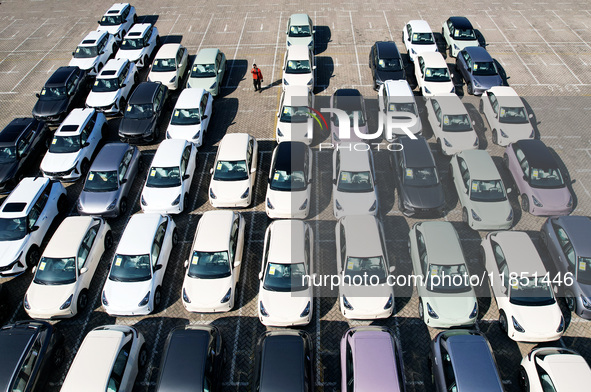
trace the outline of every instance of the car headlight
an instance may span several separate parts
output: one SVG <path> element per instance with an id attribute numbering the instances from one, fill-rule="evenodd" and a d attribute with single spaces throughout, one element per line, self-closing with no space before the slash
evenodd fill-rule
<path id="1" fill-rule="evenodd" d="M 430 90 L 425 86 L 422 88 L 424 88 L 424 92 L 428 94 L 431 94 Z"/>
<path id="2" fill-rule="evenodd" d="M 564 329 L 565 321 L 563 316 L 561 316 L 561 319 L 558 327 L 556 331 L 558 333 L 560 333 L 564 331 Z"/>
<path id="3" fill-rule="evenodd" d="M 476 302 L 472 311 L 469 316 L 470 319 L 477 317 L 478 313 L 478 303 Z"/>
<path id="4" fill-rule="evenodd" d="M 451 88 L 453 89 L 450 90 L 450 93 L 455 93 L 455 86 Z"/>
<path id="5" fill-rule="evenodd" d="M 512 208 L 506 220 L 507 221 L 512 221 L 513 217 L 513 211 Z"/>
<path id="6" fill-rule="evenodd" d="M 108 205 L 106 209 L 108 210 L 112 210 L 116 207 L 117 203 L 117 199 L 116 198 L 113 202 Z"/>
<path id="7" fill-rule="evenodd" d="M 334 131 L 333 133 L 333 137 L 336 142 L 339 142 L 340 140 L 340 139 L 336 133 Z"/>
<path id="8" fill-rule="evenodd" d="M 292 45 L 293 44 L 289 41 L 287 41 L 287 45 L 288 47 Z"/>
<path id="9" fill-rule="evenodd" d="M 429 316 L 435 319 L 438 319 L 439 317 L 435 311 L 432 308 L 428 302 L 427 303 L 427 311 Z"/>
<path id="10" fill-rule="evenodd" d="M 180 194 L 179 194 L 172 203 L 171 205 L 174 206 L 178 205 L 180 202 L 181 197 Z"/>
<path id="11" fill-rule="evenodd" d="M 567 207 L 572 207 L 573 203 L 573 199 L 571 195 L 567 204 Z"/>
<path id="12" fill-rule="evenodd" d="M 176 75 L 174 76 L 170 79 L 169 83 L 174 83 L 176 80 Z"/>
<path id="13" fill-rule="evenodd" d="M 217 85 L 217 81 L 216 81 L 209 87 L 210 91 L 211 89 L 215 89 Z"/>
<path id="14" fill-rule="evenodd" d="M 301 314 L 300 313 L 300 317 L 307 317 L 310 313 L 311 303 L 309 300 L 305 308 Z"/>
<path id="15" fill-rule="evenodd" d="M 501 136 L 505 138 L 508 138 L 508 135 L 501 129 L 499 129 Z"/>
<path id="16" fill-rule="evenodd" d="M 244 193 L 240 196 L 241 199 L 245 199 L 249 196 L 249 192 L 250 188 L 247 188 Z"/>
<path id="17" fill-rule="evenodd" d="M 370 212 L 372 212 L 376 210 L 377 206 L 377 200 L 375 200 L 369 209 Z"/>
<path id="18" fill-rule="evenodd" d="M 151 78 L 148 76 L 147 78 L 147 82 L 152 82 Z"/>
<path id="19" fill-rule="evenodd" d="M 108 306 L 109 305 L 108 301 L 106 297 L 105 291 L 103 291 L 101 297 L 102 303 L 104 306 Z"/>
<path id="20" fill-rule="evenodd" d="M 461 50 L 454 42 L 454 46 L 453 44 L 455 50 L 460 51 Z"/>
<path id="21" fill-rule="evenodd" d="M 143 195 L 141 195 L 141 203 L 142 205 L 146 206 L 148 205 Z"/>
<path id="22" fill-rule="evenodd" d="M 185 288 L 183 288 L 182 293 L 182 297 L 184 301 L 184 302 L 189 303 L 191 303 L 191 301 L 186 292 Z"/>
<path id="23" fill-rule="evenodd" d="M 285 85 L 289 85 L 289 84 L 285 78 L 283 80 L 283 84 Z"/>
<path id="24" fill-rule="evenodd" d="M 583 295 L 580 295 L 582 302 L 583 305 L 586 309 L 591 310 L 591 299 Z"/>
<path id="25" fill-rule="evenodd" d="M 473 145 L 474 146 L 478 146 L 479 144 L 479 140 L 477 136 L 475 140 L 475 141 Z"/>
<path id="26" fill-rule="evenodd" d="M 211 199 L 215 199 L 217 198 L 212 189 L 210 187 L 209 191 L 209 195 Z"/>
<path id="27" fill-rule="evenodd" d="M 335 200 L 335 206 L 337 210 L 341 211 L 343 209 L 341 205 L 340 204 L 336 198 Z"/>
<path id="28" fill-rule="evenodd" d="M 230 300 L 231 296 L 231 288 L 230 288 L 223 298 L 222 298 L 220 302 L 222 303 L 226 303 Z"/>
<path id="29" fill-rule="evenodd" d="M 300 207 L 299 210 L 305 210 L 307 207 L 308 203 L 308 199 L 306 199 Z"/>
<path id="30" fill-rule="evenodd" d="M 64 310 L 70 307 L 71 304 L 73 299 L 73 293 L 60 307 L 59 309 L 62 310 Z"/>
<path id="31" fill-rule="evenodd" d="M 539 207 L 543 207 L 543 205 L 536 197 L 532 195 L 532 202 L 533 202 L 535 206 Z"/>
<path id="32" fill-rule="evenodd" d="M 262 316 L 267 317 L 269 317 L 269 315 L 266 310 L 261 300 L 259 303 L 260 308 L 260 312 Z"/>
<path id="33" fill-rule="evenodd" d="M 417 53 L 412 47 L 411 49 L 411 53 L 414 55 L 418 54 Z"/>
<path id="34" fill-rule="evenodd" d="M 82 210 L 83 208 L 82 204 L 80 199 L 78 199 L 76 203 L 76 206 L 77 210 Z"/>
<path id="35" fill-rule="evenodd" d="M 445 145 L 446 146 L 448 147 L 452 147 L 452 144 L 450 143 L 444 138 L 443 140 Z"/>
<path id="36" fill-rule="evenodd" d="M 531 133 L 529 137 L 531 139 L 533 139 L 535 136 L 535 131 L 532 129 Z"/>
<path id="37" fill-rule="evenodd" d="M 355 310 L 344 295 L 342 297 L 343 301 L 343 305 L 346 309 L 351 310 Z"/>
<path id="38" fill-rule="evenodd" d="M 271 202 L 269 198 L 266 199 L 266 204 L 269 209 L 274 209 L 274 207 Z"/>
<path id="39" fill-rule="evenodd" d="M 281 129 L 277 128 L 277 136 L 282 137 L 285 135 L 279 130 Z"/>
<path id="40" fill-rule="evenodd" d="M 23 301 L 23 305 L 25 309 L 29 310 L 31 309 L 30 305 L 28 301 L 28 295 L 26 294 Z"/>
<path id="41" fill-rule="evenodd" d="M 481 87 L 481 84 L 475 79 L 473 79 L 473 85 L 476 87 Z"/>
<path id="42" fill-rule="evenodd" d="M 473 209 L 471 209 L 471 213 L 472 217 L 475 221 L 481 221 L 481 219 L 476 213 Z"/>
<path id="43" fill-rule="evenodd" d="M 200 137 L 200 133 L 202 132 L 198 131 L 197 131 L 193 137 L 193 139 L 198 139 Z"/>
<path id="44" fill-rule="evenodd" d="M 313 83 L 313 79 L 310 79 L 308 83 L 306 84 L 309 86 L 311 86 Z"/>
<path id="45" fill-rule="evenodd" d="M 140 307 L 147 305 L 150 299 L 150 290 L 141 301 L 138 305 Z"/>
<path id="46" fill-rule="evenodd" d="M 389 297 L 389 298 L 386 304 L 385 303 L 384 309 L 388 309 L 392 307 L 393 301 L 393 297 L 391 293 Z"/>
<path id="47" fill-rule="evenodd" d="M 523 327 L 519 324 L 515 318 L 515 317 L 512 316 L 512 320 L 514 329 L 518 332 L 524 333 L 525 331 Z"/>

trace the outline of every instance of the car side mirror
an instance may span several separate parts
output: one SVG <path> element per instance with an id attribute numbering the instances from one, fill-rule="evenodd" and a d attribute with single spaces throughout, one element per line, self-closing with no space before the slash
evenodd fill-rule
<path id="1" fill-rule="evenodd" d="M 311 68 L 314 70 L 318 67 L 315 65 Z"/>
<path id="2" fill-rule="evenodd" d="M 390 266 L 389 268 L 389 272 L 391 273 L 395 272 L 396 267 L 394 266 Z"/>
<path id="3" fill-rule="evenodd" d="M 39 228 L 39 226 L 35 225 L 34 227 L 33 225 L 30 229 L 30 232 L 34 232 L 38 230 Z"/>
<path id="4" fill-rule="evenodd" d="M 86 267 L 84 267 L 80 269 L 79 274 L 83 274 L 87 272 L 88 270 L 88 268 Z"/>
<path id="5" fill-rule="evenodd" d="M 472 120 L 472 126 L 475 126 L 476 124 L 474 120 Z"/>
<path id="6" fill-rule="evenodd" d="M 156 266 L 155 264 L 154 270 L 155 272 L 160 270 L 161 268 L 162 270 L 163 265 L 161 264 L 157 264 Z"/>
<path id="7" fill-rule="evenodd" d="M 100 24 L 101 22 L 102 21 L 97 21 L 97 24 Z"/>
<path id="8" fill-rule="evenodd" d="M 262 280 L 263 276 L 263 272 L 261 272 L 263 271 L 259 272 L 258 276 L 259 280 Z"/>
<path id="9" fill-rule="evenodd" d="M 121 180 L 120 183 L 122 185 L 126 183 L 127 182 L 127 178 L 126 180 L 125 178 Z"/>
<path id="10" fill-rule="evenodd" d="M 37 266 L 33 266 L 32 268 L 32 272 L 34 275 L 37 269 Z"/>
<path id="11" fill-rule="evenodd" d="M 219 69 L 218 68 L 217 73 L 221 73 L 222 71 L 222 69 Z"/>
<path id="12" fill-rule="evenodd" d="M 183 175 L 182 179 L 184 180 L 188 180 L 190 177 L 190 175 L 188 174 L 184 174 L 186 175 Z"/>
<path id="13" fill-rule="evenodd" d="M 85 142 L 83 145 L 83 147 L 87 147 L 91 145 L 90 144 L 89 142 Z"/>
<path id="14" fill-rule="evenodd" d="M 528 116 L 529 119 L 533 119 L 533 117 L 534 117 L 532 113 L 531 112 Z"/>
<path id="15" fill-rule="evenodd" d="M 72 54 L 73 57 L 75 54 L 75 52 L 70 53 Z"/>
<path id="16" fill-rule="evenodd" d="M 277 112 L 276 115 L 279 119 L 280 116 L 280 112 Z"/>
<path id="17" fill-rule="evenodd" d="M 34 95 L 38 98 L 40 98 L 40 94 L 38 93 L 37 93 Z"/>
<path id="18" fill-rule="evenodd" d="M 523 175 L 522 179 L 523 177 L 523 180 L 527 181 L 527 176 L 525 175 Z"/>
<path id="19" fill-rule="evenodd" d="M 184 262 L 184 267 L 185 269 L 188 268 L 189 264 L 189 262 L 190 261 L 186 260 Z"/>
<path id="20" fill-rule="evenodd" d="M 236 268 L 239 267 L 241 265 L 241 261 L 239 260 L 235 260 L 233 265 L 235 269 Z"/>
<path id="21" fill-rule="evenodd" d="M 508 290 L 507 291 L 507 287 L 503 286 L 502 285 L 501 290 L 502 294 L 507 294 Z"/>
<path id="22" fill-rule="evenodd" d="M 333 185 L 336 185 L 337 183 L 337 179 L 335 178 L 334 177 L 332 181 Z"/>
<path id="23" fill-rule="evenodd" d="M 506 191 L 508 193 L 512 193 L 513 189 L 511 188 L 507 188 Z"/>
<path id="24" fill-rule="evenodd" d="M 207 116 L 206 114 L 202 116 L 201 119 L 204 120 L 208 118 L 208 114 Z"/>
<path id="25" fill-rule="evenodd" d="M 250 171 L 250 173 L 255 173 L 256 171 L 256 167 L 252 167 Z"/>
<path id="26" fill-rule="evenodd" d="M 214 170 L 212 167 L 209 171 L 210 174 L 213 174 Z"/>
<path id="27" fill-rule="evenodd" d="M 124 88 L 128 85 L 125 83 L 121 85 L 121 88 Z"/>

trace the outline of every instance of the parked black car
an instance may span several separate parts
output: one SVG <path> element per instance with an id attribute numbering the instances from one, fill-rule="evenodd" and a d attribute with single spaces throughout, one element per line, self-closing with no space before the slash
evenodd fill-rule
<path id="1" fill-rule="evenodd" d="M 405 216 L 443 215 L 445 202 L 444 192 L 430 147 L 425 138 L 419 135 L 416 140 L 405 136 L 400 136 L 397 142 L 402 145 L 402 150 L 391 152 L 390 161 L 396 172 L 396 178 L 395 182 L 398 195 L 398 208 Z"/>
<path id="2" fill-rule="evenodd" d="M 395 43 L 391 41 L 378 41 L 372 47 L 369 56 L 369 66 L 372 72 L 375 90 L 387 80 L 401 80 L 406 79 L 406 74 L 401 55 Z"/>
<path id="3" fill-rule="evenodd" d="M 14 324 L 3 326 L 0 330 L 0 347 L 2 347 L 2 354 L 0 358 L 0 391 L 15 391 L 28 392 L 45 390 L 45 384 L 47 376 L 52 367 L 58 367 L 62 362 L 64 357 L 63 338 L 59 332 L 49 323 L 40 321 L 21 321 Z"/>
<path id="4" fill-rule="evenodd" d="M 314 390 L 314 383 L 310 337 L 305 331 L 297 330 L 280 330 L 276 331 L 268 331 L 262 334 L 258 340 L 256 348 L 254 377 L 252 390 L 262 392 L 280 391 L 285 392 L 310 392 Z"/>
<path id="5" fill-rule="evenodd" d="M 170 332 L 165 343 L 158 378 L 156 392 L 201 391 L 221 391 L 221 372 L 225 353 L 220 332 L 215 326 L 193 325 L 177 327 Z"/>
<path id="6" fill-rule="evenodd" d="M 165 102 L 168 94 L 168 88 L 160 83 L 154 82 L 145 82 L 138 85 L 131 95 L 129 100 L 119 127 L 119 136 L 122 141 L 135 143 L 142 142 L 151 142 L 157 140 L 160 132 L 158 124 L 159 119 L 163 111 Z"/>
<path id="7" fill-rule="evenodd" d="M 0 133 L 0 193 L 4 194 L 10 192 L 24 176 L 34 160 L 38 158 L 39 155 L 46 146 L 46 142 L 48 133 L 48 128 L 45 122 L 32 118 L 16 118 L 9 123 Z"/>
<path id="8" fill-rule="evenodd" d="M 76 66 L 65 66 L 57 69 L 47 81 L 40 93 L 36 94 L 38 100 L 32 111 L 33 116 L 37 119 L 46 121 L 51 124 L 58 124 L 65 118 L 71 109 L 75 107 L 79 103 L 84 103 L 89 90 L 89 77 L 85 71 Z"/>

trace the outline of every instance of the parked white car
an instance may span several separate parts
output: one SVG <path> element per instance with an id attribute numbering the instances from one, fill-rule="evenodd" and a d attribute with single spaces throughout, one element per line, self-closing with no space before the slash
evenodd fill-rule
<path id="1" fill-rule="evenodd" d="M 521 342 L 545 342 L 559 340 L 565 330 L 565 321 L 551 286 L 543 263 L 532 241 L 527 233 L 515 231 L 490 232 L 481 242 L 481 256 L 488 272 L 492 276 L 489 280 L 499 311 L 499 321 L 501 328 L 511 339 Z"/>
<path id="2" fill-rule="evenodd" d="M 458 96 L 452 93 L 447 93 L 428 98 L 425 104 L 429 121 L 440 152 L 445 155 L 452 155 L 461 151 L 474 149 L 478 149 L 479 143 L 478 137 L 473 127 L 474 122 L 470 117 L 466 108 Z"/>
<path id="3" fill-rule="evenodd" d="M 128 60 L 112 59 L 106 64 L 98 75 L 86 100 L 86 107 L 94 108 L 108 115 L 115 115 L 123 112 L 130 94 L 134 87 L 139 81 L 139 75 L 136 65 Z"/>
<path id="4" fill-rule="evenodd" d="M 185 88 L 180 94 L 178 98 L 166 132 L 167 139 L 181 139 L 190 141 L 194 143 L 196 147 L 202 146 L 204 136 L 208 129 L 212 114 L 213 108 L 213 98 L 211 94 L 200 88 Z"/>
<path id="5" fill-rule="evenodd" d="M 245 133 L 233 133 L 225 135 L 219 144 L 214 166 L 210 171 L 211 177 L 209 189 L 209 200 L 212 206 L 216 208 L 225 207 L 247 207 L 252 203 L 257 170 L 258 154 L 258 145 L 255 138 Z"/>
<path id="6" fill-rule="evenodd" d="M 197 149 L 192 143 L 185 140 L 175 139 L 168 139 L 161 142 L 155 154 L 148 172 L 141 196 L 141 207 L 143 212 L 155 212 L 165 214 L 177 214 L 189 207 L 189 194 L 194 175 L 197 159 Z"/>
<path id="7" fill-rule="evenodd" d="M 299 13 L 297 14 L 292 14 L 288 20 L 286 35 L 286 46 L 289 47 L 293 45 L 299 45 L 308 47 L 310 50 L 314 51 L 314 36 L 315 32 L 311 18 L 306 13 Z"/>
<path id="8" fill-rule="evenodd" d="M 258 313 L 261 324 L 268 326 L 299 326 L 306 325 L 310 322 L 313 312 L 313 287 L 310 281 L 314 270 L 313 251 L 314 238 L 312 230 L 307 222 L 297 220 L 279 220 L 271 222 L 265 233 L 263 256 L 259 276 Z"/>
<path id="9" fill-rule="evenodd" d="M 5 277 L 17 275 L 37 265 L 41 254 L 40 249 L 50 227 L 59 213 L 64 212 L 66 208 L 66 190 L 60 182 L 54 182 L 47 178 L 39 177 L 28 177 L 21 180 L 17 186 L 3 202 L 0 208 L 0 277 Z"/>
<path id="10" fill-rule="evenodd" d="M 102 392 L 107 391 L 132 392 L 138 372 L 147 365 L 148 357 L 144 336 L 134 327 L 121 325 L 106 325 L 95 328 L 86 335 L 69 369 L 62 386 L 59 392 Z"/>
<path id="11" fill-rule="evenodd" d="M 105 220 L 99 217 L 83 216 L 72 216 L 64 219 L 48 243 L 37 266 L 33 268 L 34 277 L 25 295 L 23 303 L 26 312 L 31 318 L 42 319 L 69 318 L 85 310 L 89 302 L 89 287 L 104 252 L 112 246 L 113 240 L 110 226 Z"/>
<path id="12" fill-rule="evenodd" d="M 230 311 L 235 305 L 237 284 L 239 280 L 243 254 L 244 242 L 245 221 L 241 214 L 233 211 L 216 210 L 205 212 L 199 220 L 189 260 L 185 261 L 186 274 L 183 282 L 182 299 L 185 309 L 191 312 L 223 312 Z"/>
<path id="13" fill-rule="evenodd" d="M 147 80 L 151 82 L 159 82 L 167 86 L 169 90 L 177 90 L 180 86 L 188 65 L 188 50 L 180 44 L 164 44 L 158 51 L 150 68 Z"/>
<path id="14" fill-rule="evenodd" d="M 447 64 L 441 53 L 437 52 L 425 52 L 415 57 L 414 61 L 415 75 L 419 89 L 423 96 L 427 97 L 447 93 L 455 93 L 455 88 Z"/>
<path id="15" fill-rule="evenodd" d="M 314 136 L 313 131 L 314 125 L 310 117 L 310 108 L 314 108 L 314 94 L 305 86 L 286 86 L 281 95 L 279 107 L 276 134 L 276 139 L 278 143 L 286 141 L 299 141 L 307 144 L 311 144 Z"/>
<path id="16" fill-rule="evenodd" d="M 120 47 L 115 56 L 118 59 L 127 59 L 136 64 L 139 69 L 148 66 L 150 58 L 155 50 L 160 44 L 160 39 L 158 29 L 150 23 L 141 23 L 139 24 L 134 24 L 125 36 Z"/>
<path id="17" fill-rule="evenodd" d="M 376 217 L 369 215 L 351 215 L 341 218 L 335 226 L 337 265 L 337 273 L 341 276 L 342 282 L 339 288 L 339 301 L 341 312 L 346 319 L 370 319 L 387 318 L 391 316 L 393 311 L 394 297 L 393 286 L 386 284 L 388 275 L 394 272 L 394 266 L 390 265 L 386 250 L 386 246 L 383 227 L 381 223 Z"/>
<path id="18" fill-rule="evenodd" d="M 478 46 L 480 45 L 475 31 L 470 21 L 465 17 L 452 16 L 445 21 L 442 26 L 442 35 L 446 42 L 451 57 L 456 57 L 459 52 L 465 48 L 471 46 Z"/>
<path id="19" fill-rule="evenodd" d="M 525 107 L 521 99 L 511 87 L 505 86 L 494 86 L 482 94 L 479 107 L 481 112 L 487 120 L 491 133 L 492 142 L 501 146 L 506 146 L 519 140 L 528 139 L 533 139 L 536 135 L 530 120 L 533 116 L 532 114 L 528 115 Z"/>
<path id="20" fill-rule="evenodd" d="M 422 125 L 414 94 L 410 86 L 406 80 L 387 80 L 378 88 L 378 105 L 380 110 L 386 117 L 391 119 L 393 128 L 391 132 L 388 131 L 388 122 L 384 121 L 383 135 L 389 142 L 393 142 L 398 136 L 407 134 L 403 131 L 403 127 L 411 132 L 415 135 L 422 135 Z"/>
<path id="21" fill-rule="evenodd" d="M 78 108 L 72 110 L 56 131 L 50 143 L 49 148 L 40 165 L 40 169 L 44 176 L 54 180 L 69 181 L 75 181 L 87 173 L 97 148 L 103 137 L 107 132 L 107 124 L 105 115 L 90 108 L 82 109 Z"/>
<path id="22" fill-rule="evenodd" d="M 116 250 L 107 279 L 103 288 L 101 299 L 104 308 L 109 315 L 116 316 L 127 316 L 146 315 L 158 309 L 161 303 L 162 297 L 161 286 L 172 248 L 178 244 L 178 236 L 175 223 L 171 217 L 167 215 L 138 213 L 132 216 L 125 229 Z"/>
<path id="23" fill-rule="evenodd" d="M 98 22 L 99 24 L 98 31 L 106 31 L 115 37 L 118 43 L 122 41 L 126 34 L 137 20 L 137 16 L 135 8 L 128 3 L 116 3 L 112 5 Z"/>
<path id="24" fill-rule="evenodd" d="M 403 33 L 402 38 L 407 50 L 410 60 L 413 61 L 416 55 L 428 52 L 438 52 L 438 48 L 432 31 L 428 23 L 423 20 L 412 20 L 407 23 L 403 29 Z"/>
<path id="25" fill-rule="evenodd" d="M 273 152 L 266 195 L 266 211 L 268 218 L 304 219 L 308 216 L 311 202 L 312 172 L 313 155 L 310 147 L 301 142 L 285 142 L 279 144 Z"/>
<path id="26" fill-rule="evenodd" d="M 87 71 L 89 75 L 97 75 L 105 64 L 113 57 L 117 48 L 117 43 L 115 37 L 110 34 L 106 31 L 92 31 L 82 40 L 74 52 L 72 53 L 73 57 L 69 62 L 69 66 L 77 66 L 81 69 Z"/>
<path id="27" fill-rule="evenodd" d="M 192 65 L 186 84 L 185 88 L 202 88 L 215 97 L 220 94 L 226 70 L 227 62 L 225 54 L 216 48 L 202 48 L 197 54 Z"/>
<path id="28" fill-rule="evenodd" d="M 314 56 L 312 50 L 306 46 L 300 45 L 297 45 L 288 47 L 284 57 L 283 72 L 283 88 L 289 85 L 293 86 L 297 85 L 302 86 L 306 86 L 310 92 L 313 92 L 315 83 L 315 70 L 316 68 Z"/>
<path id="29" fill-rule="evenodd" d="M 373 155 L 371 149 L 361 150 L 342 148 L 338 148 L 333 151 L 333 172 L 332 176 L 333 186 L 332 192 L 334 217 L 339 218 L 348 215 L 376 215 L 378 210 L 378 195 Z"/>

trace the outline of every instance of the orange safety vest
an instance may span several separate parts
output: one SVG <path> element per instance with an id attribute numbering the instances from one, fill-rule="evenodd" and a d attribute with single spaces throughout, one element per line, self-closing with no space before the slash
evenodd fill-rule
<path id="1" fill-rule="evenodd" d="M 261 70 L 258 67 L 255 71 L 254 67 L 251 71 L 251 73 L 253 77 L 254 80 L 260 79 L 262 80 L 263 78 Z"/>

